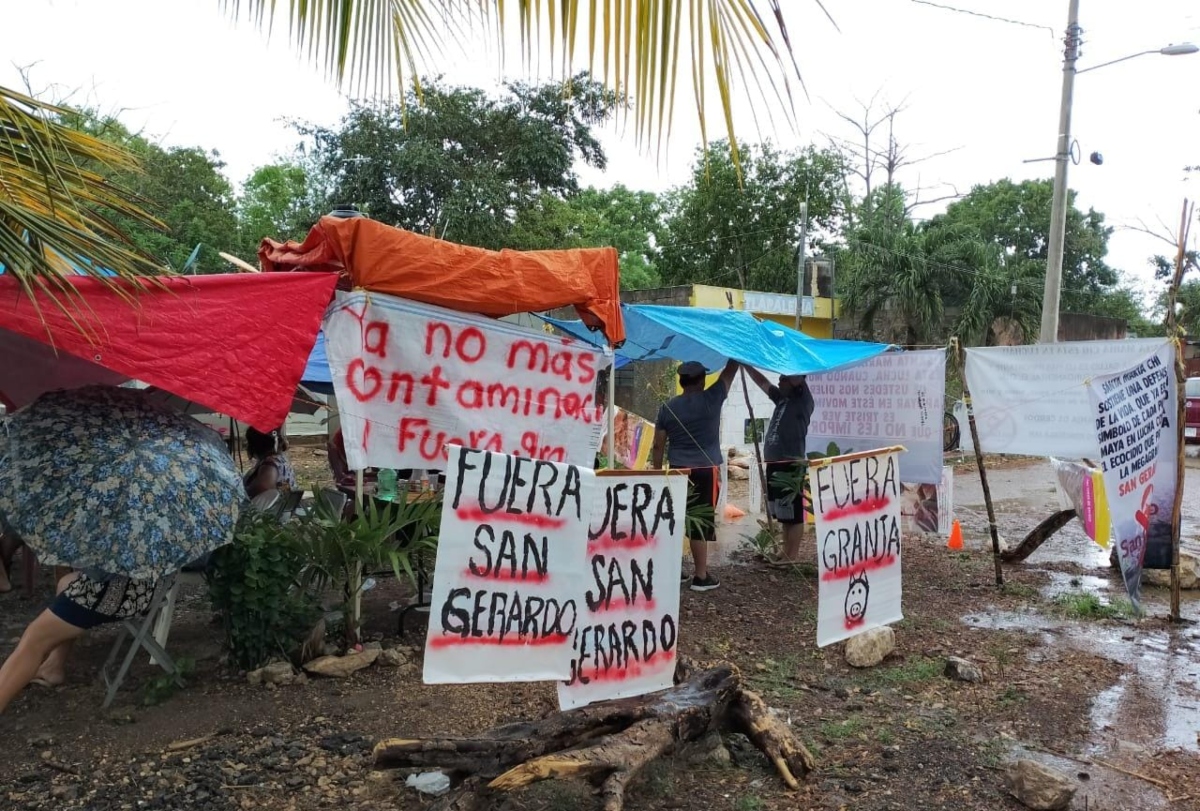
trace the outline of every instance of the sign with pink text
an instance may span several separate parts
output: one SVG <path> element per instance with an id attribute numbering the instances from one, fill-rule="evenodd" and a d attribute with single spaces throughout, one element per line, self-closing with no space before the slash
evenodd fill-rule
<path id="1" fill-rule="evenodd" d="M 559 707 L 566 710 L 603 700 L 639 695 L 671 687 L 676 666 L 681 562 L 687 493 L 686 475 L 658 472 L 635 474 L 599 474 L 587 542 L 588 573 L 580 602 L 580 617 L 572 648 L 569 680 L 558 686 Z"/>
<path id="2" fill-rule="evenodd" d="M 564 680 L 570 677 L 573 641 L 581 621 L 580 597 L 585 588 L 588 525 L 592 518 L 596 478 L 593 469 L 454 446 L 448 449 L 449 463 L 434 576 L 424 667 L 424 681 L 428 684 Z"/>
<path id="3" fill-rule="evenodd" d="M 350 468 L 444 469 L 448 444 L 592 468 L 605 417 L 595 398 L 597 372 L 609 361 L 587 344 L 498 321 L 376 293 L 341 293 L 325 317 L 326 345 Z"/>
<path id="4" fill-rule="evenodd" d="M 900 492 L 897 449 L 887 449 L 865 455 L 853 454 L 832 458 L 810 468 L 814 506 L 819 585 L 818 598 L 817 643 L 819 648 L 840 641 L 862 632 L 901 620 L 902 568 Z"/>
<path id="5" fill-rule="evenodd" d="M 1140 583 L 1143 568 L 1169 568 L 1172 554 L 1172 512 L 1177 481 L 1178 436 L 1174 346 L 1168 343 L 1123 372 L 1092 378 L 1088 387 L 1100 450 L 1099 458 L 1117 557 L 1131 602 L 1140 610 Z"/>

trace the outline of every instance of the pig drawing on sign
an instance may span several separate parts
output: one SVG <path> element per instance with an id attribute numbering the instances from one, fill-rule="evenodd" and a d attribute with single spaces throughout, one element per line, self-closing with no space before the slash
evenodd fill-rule
<path id="1" fill-rule="evenodd" d="M 897 452 L 891 449 L 836 457 L 813 468 L 819 575 L 818 608 L 818 646 L 822 646 L 901 619 L 901 561 L 902 549 Z"/>

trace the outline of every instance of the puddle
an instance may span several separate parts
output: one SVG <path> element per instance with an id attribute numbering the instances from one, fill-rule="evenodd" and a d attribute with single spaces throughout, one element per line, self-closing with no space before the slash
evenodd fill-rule
<path id="1" fill-rule="evenodd" d="M 1052 600 L 1060 595 L 1080 593 L 1080 592 L 1094 594 L 1105 604 L 1109 604 L 1109 594 L 1113 583 L 1107 578 L 1089 575 L 1075 575 L 1054 571 L 1045 571 L 1051 582 L 1042 588 L 1042 594 L 1044 598 Z"/>
<path id="2" fill-rule="evenodd" d="M 960 620 L 969 627 L 989 630 L 1048 631 L 1062 631 L 1062 623 L 1047 618 L 1037 613 L 1026 613 L 1011 611 L 992 611 L 966 615 Z"/>
<path id="3" fill-rule="evenodd" d="M 1124 775 L 1095 764 L 1084 764 L 1039 750 L 1033 750 L 1017 745 L 1010 750 L 1012 759 L 1029 759 L 1054 769 L 1073 778 L 1079 787 L 1070 807 L 1074 809 L 1135 809 L 1142 811 L 1158 811 L 1179 807 L 1170 803 L 1160 790 L 1141 781 L 1129 779 Z"/>

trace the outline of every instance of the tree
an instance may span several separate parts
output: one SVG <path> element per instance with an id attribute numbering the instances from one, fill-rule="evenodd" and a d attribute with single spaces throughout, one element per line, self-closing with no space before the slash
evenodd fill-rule
<path id="1" fill-rule="evenodd" d="M 668 130 L 674 113 L 676 77 L 681 73 L 692 82 L 699 118 L 705 119 L 707 87 L 716 87 L 728 134 L 733 137 L 733 99 L 755 89 L 762 91 L 755 105 L 769 105 L 768 87 L 790 114 L 790 37 L 777 0 L 710 0 L 706 2 L 631 9 L 628 1 L 592 2 L 584 14 L 580 0 L 505 6 L 498 0 L 463 3 L 453 0 L 291 0 L 286 4 L 290 32 L 297 45 L 341 81 L 357 78 L 360 90 L 370 88 L 379 97 L 393 75 L 403 80 L 404 68 L 414 77 L 434 65 L 420 63 L 441 56 L 445 37 L 481 30 L 506 31 L 504 14 L 516 14 L 524 54 L 529 54 L 548 23 L 551 61 L 572 72 L 577 46 L 586 45 L 590 69 L 601 63 L 597 74 L 618 98 L 640 97 L 635 131 L 647 140 Z M 0 161 L 0 262 L 29 285 L 54 284 L 62 270 L 55 256 L 66 257 L 91 274 L 104 267 L 121 276 L 151 275 L 162 269 L 98 211 L 106 207 L 146 226 L 155 220 L 141 209 L 137 196 L 76 168 L 78 163 L 98 162 L 114 172 L 137 165 L 127 152 L 103 146 L 93 138 L 66 135 L 53 118 L 63 110 L 0 87 L 0 151 L 12 158 Z M 219 0 L 227 13 L 269 30 L 274 22 L 277 0 Z M 690 60 L 690 69 L 679 70 L 680 62 Z"/>
<path id="2" fill-rule="evenodd" d="M 564 199 L 578 191 L 575 160 L 603 169 L 606 157 L 591 128 L 610 118 L 617 100 L 598 84 L 579 78 L 570 97 L 556 85 L 510 84 L 501 98 L 491 98 L 479 89 L 426 84 L 420 106 L 412 95 L 406 108 L 398 104 L 356 105 L 335 129 L 300 125 L 299 130 L 311 139 L 315 167 L 329 180 L 330 190 L 322 208 L 341 202 L 353 202 L 370 217 L 400 227 L 486 248 L 505 247 L 513 225 L 523 211 L 549 196 Z"/>
<path id="3" fill-rule="evenodd" d="M 669 195 L 664 243 L 660 247 L 659 268 L 664 282 L 672 284 L 699 283 L 737 286 L 748 289 L 795 293 L 802 204 L 807 200 L 809 252 L 820 243 L 821 235 L 837 233 L 844 210 L 841 156 L 830 150 L 819 151 L 811 147 L 800 151 L 781 152 L 768 143 L 744 147 L 740 175 L 729 142 L 714 142 L 707 151 L 698 150 L 690 182 Z"/>
<path id="4" fill-rule="evenodd" d="M 962 199 L 950 204 L 945 213 L 933 218 L 929 227 L 969 227 L 1003 252 L 1005 264 L 1020 278 L 1044 280 L 1048 247 L 1053 182 L 1049 180 L 1029 180 L 1018 184 L 1006 179 L 991 184 L 977 186 Z M 1062 300 L 1062 310 L 1091 313 L 1119 281 L 1118 273 L 1106 263 L 1107 245 L 1112 229 L 1104 224 L 1104 215 L 1092 209 L 1084 213 L 1075 208 L 1073 191 L 1069 200 L 1064 248 Z M 1029 267 L 1013 268 L 1014 263 L 1029 263 Z"/>
<path id="5" fill-rule="evenodd" d="M 89 167 L 116 186 L 128 190 L 144 201 L 143 206 L 160 219 L 164 227 L 150 227 L 119 212 L 109 214 L 117 226 L 144 253 L 158 258 L 169 269 L 205 273 L 222 272 L 228 265 L 217 253 L 239 248 L 239 238 L 232 185 L 222 173 L 224 165 L 218 154 L 198 147 L 163 147 L 141 134 L 133 133 L 114 116 L 100 114 L 93 110 L 77 110 L 64 117 L 64 124 L 101 139 L 133 155 L 139 165 L 114 170 L 100 163 Z M 200 249 L 192 265 L 187 265 L 198 245 Z"/>
<path id="6" fill-rule="evenodd" d="M 511 238 L 512 247 L 524 250 L 555 249 L 612 246 L 618 251 L 620 259 L 621 288 L 627 290 L 653 288 L 662 284 L 656 266 L 657 246 L 663 226 L 662 208 L 657 196 L 651 192 L 630 190 L 621 184 L 608 189 L 587 188 L 567 198 L 545 195 L 522 212 L 515 222 Z"/>
<path id="7" fill-rule="evenodd" d="M 264 236 L 280 240 L 298 240 L 303 238 L 322 212 L 314 198 L 308 173 L 304 167 L 296 163 L 283 162 L 257 167 L 243 185 L 242 192 L 237 201 L 237 215 L 243 251 L 253 255 Z"/>

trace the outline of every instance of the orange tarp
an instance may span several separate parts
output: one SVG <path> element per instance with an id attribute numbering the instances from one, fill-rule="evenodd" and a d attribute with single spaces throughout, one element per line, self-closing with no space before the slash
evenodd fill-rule
<path id="1" fill-rule="evenodd" d="M 346 219 L 326 216 L 316 224 L 302 243 L 280 243 L 264 238 L 258 253 L 264 271 L 291 270 L 332 271 L 347 274 L 353 286 L 452 309 L 498 317 L 523 312 L 533 312 L 574 305 L 586 325 L 601 329 L 612 345 L 620 345 L 625 337 L 619 298 L 618 259 L 614 248 L 579 249 L 554 251 L 493 251 L 460 245 L 395 228 L 364 217 Z"/>

